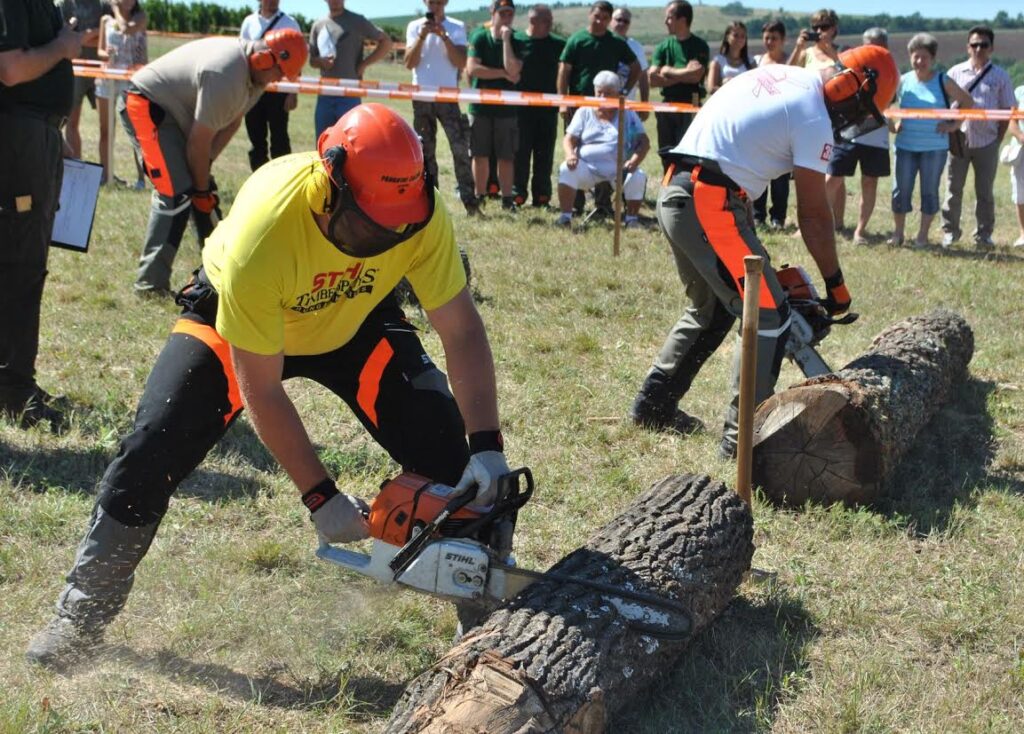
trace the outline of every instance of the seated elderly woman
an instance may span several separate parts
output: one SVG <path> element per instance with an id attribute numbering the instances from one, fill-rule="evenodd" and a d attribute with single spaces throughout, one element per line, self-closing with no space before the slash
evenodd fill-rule
<path id="1" fill-rule="evenodd" d="M 603 108 L 582 107 L 577 109 L 567 129 L 563 141 L 565 160 L 559 168 L 558 198 L 561 212 L 556 223 L 561 226 L 570 226 L 574 200 L 577 190 L 587 190 L 602 182 L 613 182 L 615 177 L 618 134 L 618 111 L 615 107 Z M 625 227 L 639 226 L 638 215 L 646 187 L 646 175 L 639 167 L 650 148 L 650 141 L 637 114 L 631 110 L 626 112 L 623 168 L 625 179 L 623 188 L 626 201 Z M 603 97 L 618 97 L 621 79 L 613 71 L 603 71 L 594 76 L 595 95 Z"/>

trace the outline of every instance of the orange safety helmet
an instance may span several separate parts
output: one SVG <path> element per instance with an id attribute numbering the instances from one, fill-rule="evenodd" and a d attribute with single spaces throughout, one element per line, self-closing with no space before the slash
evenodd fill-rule
<path id="1" fill-rule="evenodd" d="M 847 50 L 840 54 L 836 65 L 840 72 L 824 83 L 824 95 L 837 139 L 848 140 L 885 125 L 883 114 L 895 95 L 900 77 L 896 63 L 888 50 L 878 45 L 864 45 Z"/>
<path id="2" fill-rule="evenodd" d="M 289 79 L 297 79 L 308 57 L 308 46 L 305 38 L 299 30 L 291 29 L 270 30 L 262 39 L 268 48 L 264 50 L 257 51 L 250 56 L 250 65 L 257 70 L 266 70 L 271 68 L 276 64 L 280 67 L 285 77 Z"/>
<path id="3" fill-rule="evenodd" d="M 326 173 L 337 188 L 340 184 L 339 176 L 351 191 L 359 208 L 376 223 L 384 227 L 394 228 L 424 221 L 430 212 L 431 204 L 425 177 L 422 145 L 414 130 L 397 112 L 380 103 L 366 103 L 354 107 L 320 135 L 317 147 Z"/>

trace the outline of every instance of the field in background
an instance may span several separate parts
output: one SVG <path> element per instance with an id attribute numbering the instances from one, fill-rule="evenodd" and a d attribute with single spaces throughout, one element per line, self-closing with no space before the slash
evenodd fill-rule
<path id="1" fill-rule="evenodd" d="M 409 593 L 391 593 L 314 559 L 314 534 L 295 492 L 243 420 L 183 485 L 138 578 L 127 609 L 110 631 L 110 656 L 70 680 L 29 668 L 21 657 L 28 638 L 47 620 L 93 503 L 95 484 L 129 426 L 143 383 L 177 313 L 171 302 L 136 299 L 130 289 L 148 210 L 148 195 L 120 189 L 103 190 L 89 254 L 51 252 L 39 365 L 41 385 L 68 394 L 79 406 L 72 431 L 61 437 L 0 426 L 0 732 L 377 732 L 407 681 L 448 649 L 455 618 L 447 604 Z M 755 566 L 778 574 L 772 583 L 746 586 L 723 618 L 697 641 L 679 667 L 610 729 L 627 734 L 678 732 L 1010 732 L 1024 730 L 1024 550 L 1024 384 L 1021 377 L 1024 256 L 1004 246 L 1016 236 L 1005 168 L 999 171 L 997 252 L 893 249 L 881 243 L 890 226 L 888 181 L 882 182 L 870 247 L 839 246 L 860 321 L 829 336 L 821 351 L 837 367 L 866 349 L 874 335 L 892 321 L 942 305 L 966 315 L 978 342 L 969 381 L 925 431 L 877 508 L 778 510 L 758 500 Z M 540 492 L 520 516 L 516 556 L 528 567 L 547 568 L 653 481 L 671 472 L 706 472 L 731 484 L 734 468 L 715 455 L 731 360 L 727 347 L 712 357 L 683 406 L 709 423 L 709 432 L 687 439 L 635 430 L 623 417 L 643 374 L 685 301 L 664 240 L 657 231 L 624 232 L 622 256 L 611 258 L 611 230 L 600 225 L 572 236 L 551 226 L 551 215 L 528 209 L 511 218 L 490 207 L 484 219 L 466 219 L 452 190 L 450 155 L 440 136 L 442 194 L 454 215 L 458 241 L 469 250 L 480 310 L 492 336 L 509 460 L 533 467 Z M 297 381 L 288 386 L 326 463 L 344 489 L 366 495 L 396 469 L 336 399 L 314 385 Z M 246 141 L 240 133 L 214 167 L 228 205 L 247 175 Z M 811 264 L 793 230 L 765 237 L 774 261 Z M 290 127 L 295 150 L 312 148 L 312 98 L 304 97 Z M 195 243 L 187 236 L 175 268 L 179 283 L 200 260 Z M 118 132 L 118 175 L 133 175 L 123 132 Z M 96 151 L 95 113 L 84 112 L 85 150 Z M 418 317 L 429 352 L 443 363 L 439 340 Z M 408 79 L 401 67 L 375 66 L 371 78 Z M 798 381 L 798 371 L 786 364 L 779 387 Z M 964 230 L 971 229 L 973 198 L 968 193 Z M 855 209 L 856 183 L 852 180 L 847 219 Z"/>

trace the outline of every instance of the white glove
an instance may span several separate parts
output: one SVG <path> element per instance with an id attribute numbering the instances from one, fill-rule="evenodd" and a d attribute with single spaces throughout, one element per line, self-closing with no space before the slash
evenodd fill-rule
<path id="1" fill-rule="evenodd" d="M 493 504 L 497 498 L 497 482 L 500 477 L 511 472 L 503 452 L 489 450 L 472 454 L 460 480 L 454 489 L 456 495 L 461 495 L 475 486 L 477 490 L 474 504 L 483 506 Z"/>
<path id="2" fill-rule="evenodd" d="M 359 498 L 341 492 L 322 504 L 311 516 L 319 537 L 325 543 L 350 543 L 366 538 L 369 534 L 369 527 L 363 513 L 369 511 L 367 504 Z"/>

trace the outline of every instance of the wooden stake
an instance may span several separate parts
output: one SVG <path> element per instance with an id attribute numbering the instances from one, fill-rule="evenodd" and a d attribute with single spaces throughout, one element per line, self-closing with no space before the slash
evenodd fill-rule
<path id="1" fill-rule="evenodd" d="M 625 107 L 626 97 L 620 93 L 618 103 L 616 169 L 614 192 L 614 223 L 613 256 L 617 257 L 620 252 L 620 240 L 622 217 L 623 187 L 624 148 L 625 126 Z"/>
<path id="2" fill-rule="evenodd" d="M 741 334 L 740 386 L 738 426 L 736 489 L 743 500 L 750 506 L 752 501 L 751 479 L 752 459 L 752 436 L 756 378 L 757 346 L 759 314 L 759 298 L 764 260 L 758 256 L 745 256 L 744 261 L 745 272 Z"/>

